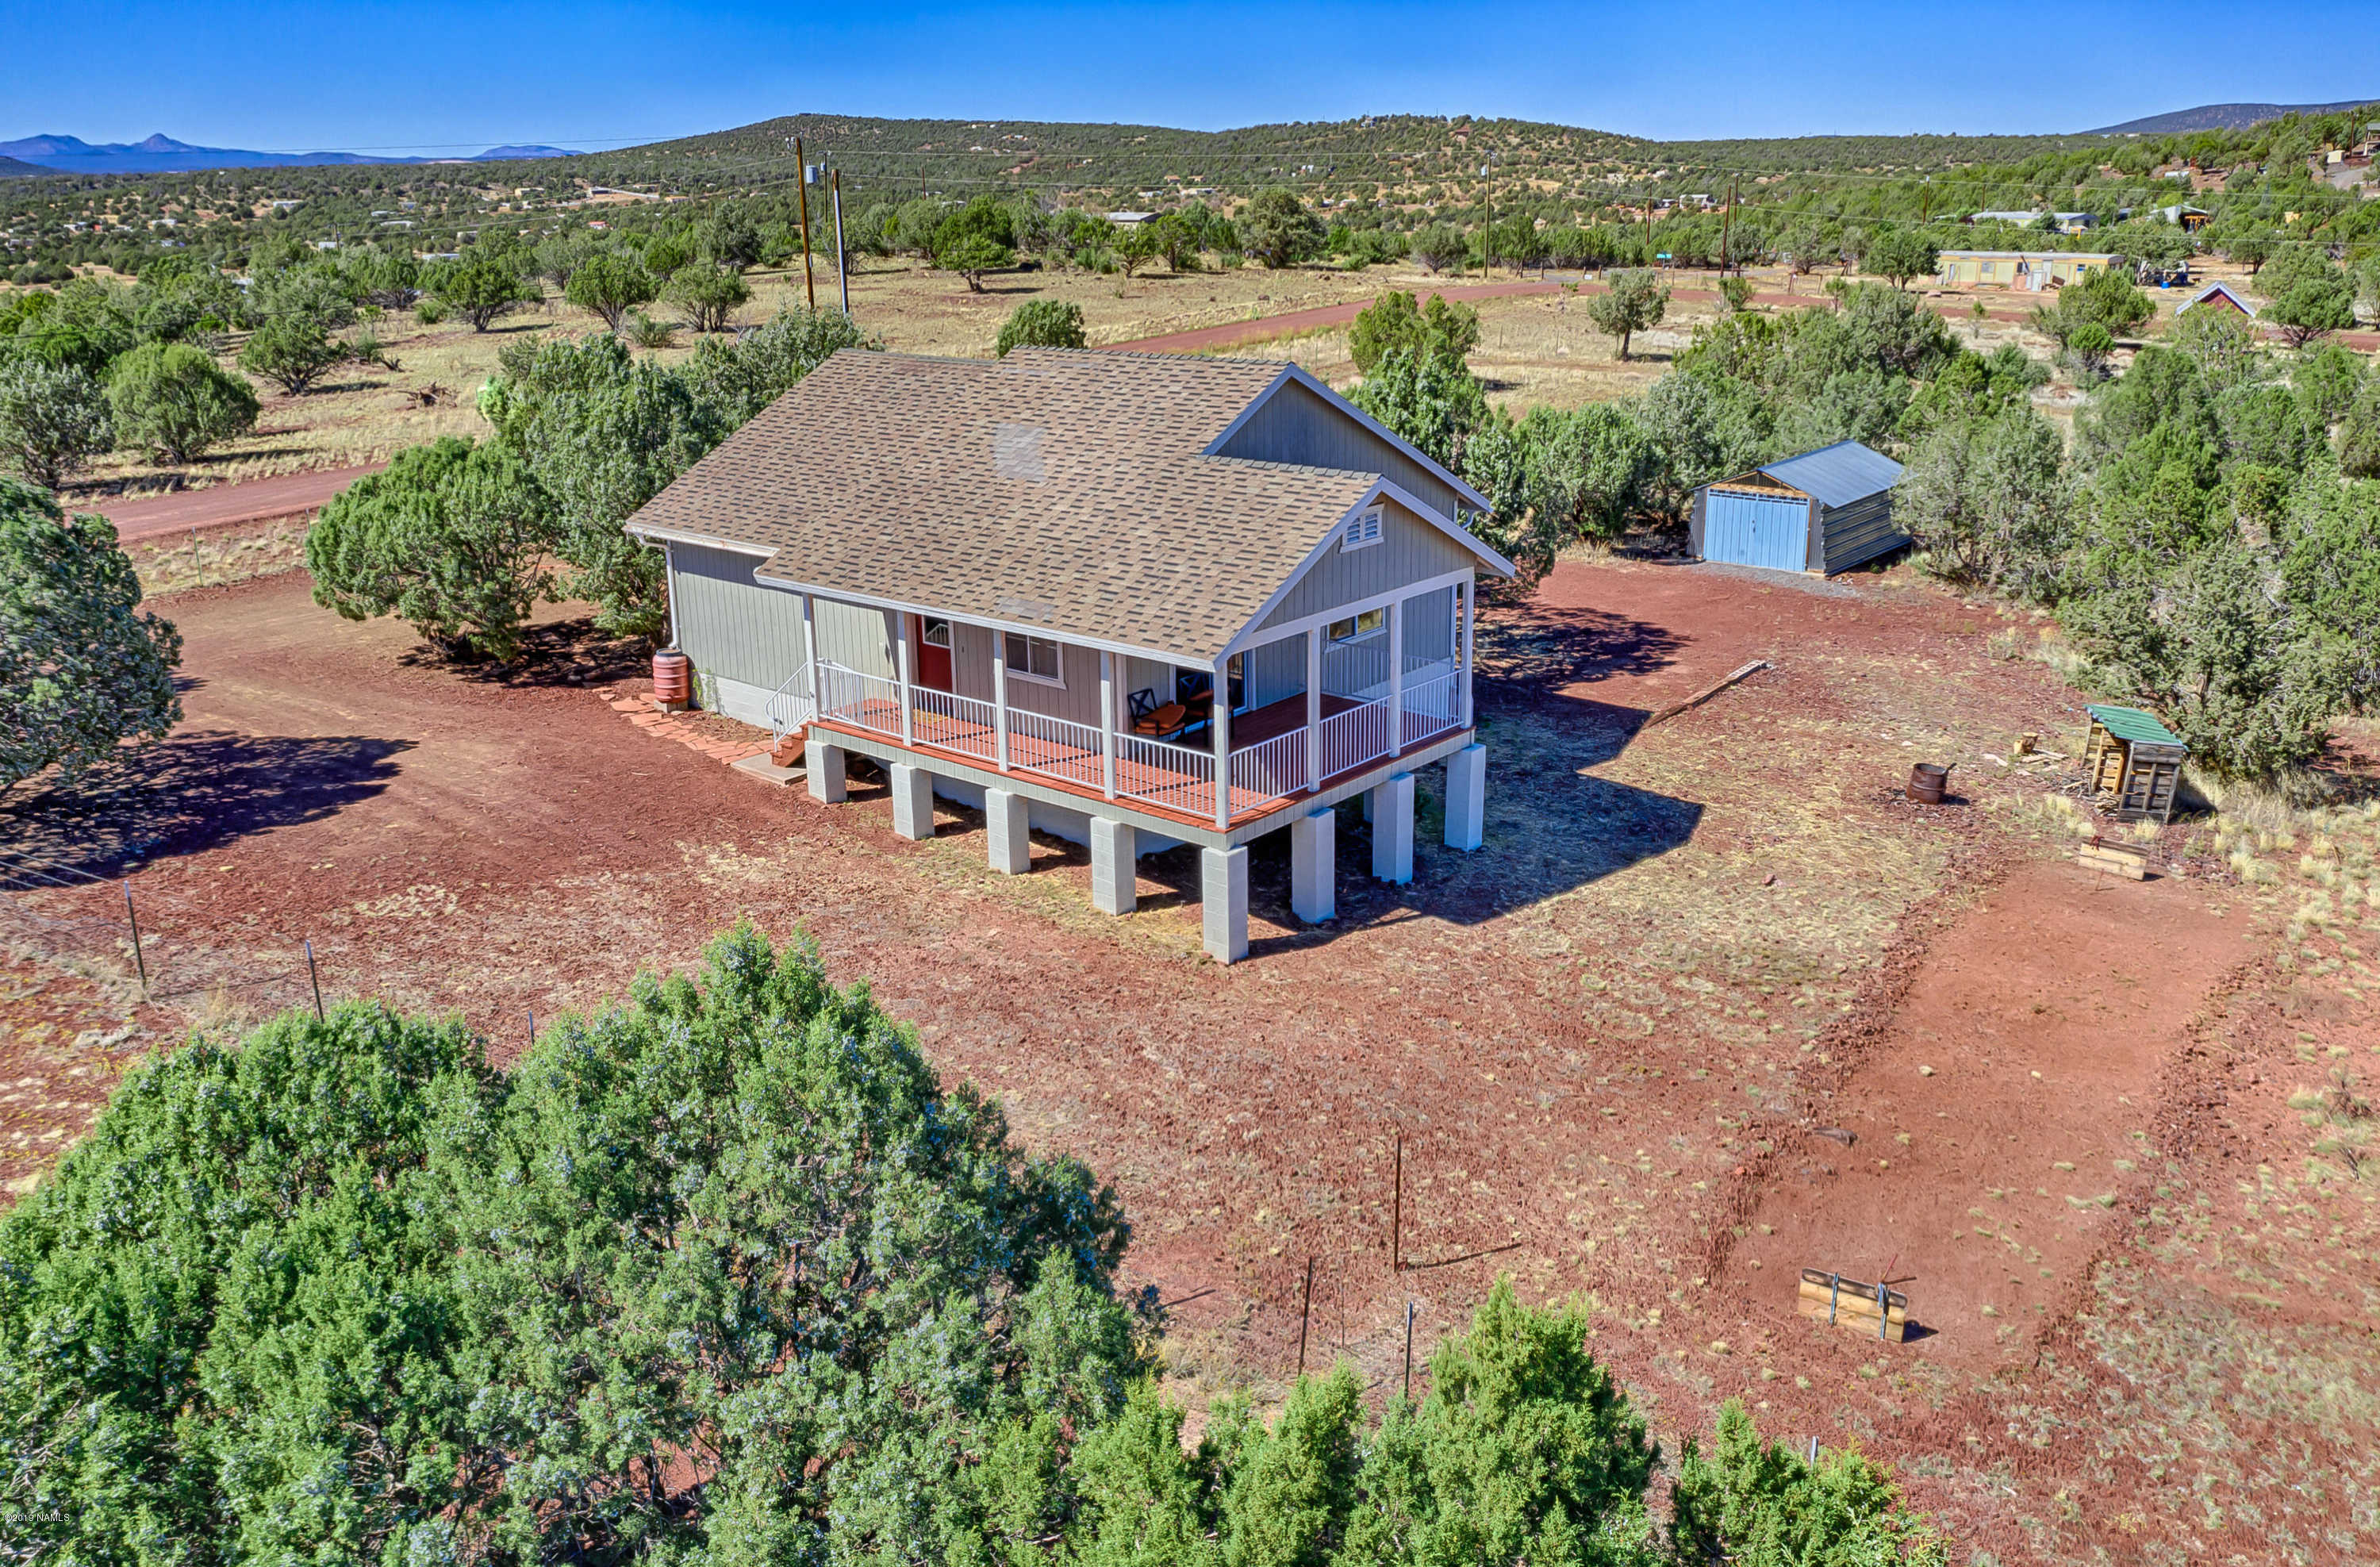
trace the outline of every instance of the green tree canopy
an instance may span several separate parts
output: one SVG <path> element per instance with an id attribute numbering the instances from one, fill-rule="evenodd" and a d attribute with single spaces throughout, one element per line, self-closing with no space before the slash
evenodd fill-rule
<path id="1" fill-rule="evenodd" d="M 33 355 L 0 359 L 0 456 L 34 484 L 53 490 L 114 445 L 114 434 L 108 402 L 101 383 L 75 363 L 55 364 Z"/>
<path id="2" fill-rule="evenodd" d="M 1390 431 L 1451 470 L 1462 471 L 1464 447 L 1471 435 L 1488 421 L 1488 405 L 1478 382 L 1460 361 L 1439 355 L 1393 347 L 1383 354 L 1369 375 L 1350 394 L 1350 400 Z"/>
<path id="3" fill-rule="evenodd" d="M 1932 274 L 1936 269 L 1939 252 L 1923 229 L 1895 227 L 1882 230 L 1870 239 L 1860 259 L 1863 272 L 1889 280 L 1896 289 L 1902 288 L 1912 279 Z"/>
<path id="4" fill-rule="evenodd" d="M 1645 270 L 1624 270 L 1609 273 L 1605 291 L 1585 297 L 1584 304 L 1590 321 L 1600 333 L 1617 339 L 1618 358 L 1626 361 L 1633 334 L 1659 323 L 1665 315 L 1671 292 L 1654 273 Z"/>
<path id="5" fill-rule="evenodd" d="M 1350 330 L 1350 352 L 1359 374 L 1369 375 L 1386 352 L 1401 348 L 1419 355 L 1446 357 L 1460 364 L 1478 345 L 1481 331 L 1476 310 L 1433 293 L 1425 306 L 1411 292 L 1390 291 L 1377 298 L 1357 315 Z"/>
<path id="6" fill-rule="evenodd" d="M 245 379 L 221 370 L 211 356 L 193 345 L 150 343 L 126 352 L 110 367 L 108 394 L 115 438 L 120 444 L 144 448 L 159 462 L 185 464 L 196 461 L 208 448 L 251 431 L 260 411 L 258 398 Z"/>
<path id="7" fill-rule="evenodd" d="M 179 662 L 181 638 L 173 625 L 140 608 L 142 589 L 108 522 L 97 515 L 67 517 L 46 492 L 17 480 L 0 477 L 0 796 L 54 766 L 68 784 L 133 738 L 162 739 L 182 715 L 171 674 Z M 0 1447 L 0 1474 L 9 1473 L 8 1453 Z M 0 1279 L 0 1311 L 5 1311 L 7 1284 Z"/>
<path id="8" fill-rule="evenodd" d="M 1321 253 L 1326 233 L 1325 226 L 1293 190 L 1274 187 L 1259 192 L 1241 208 L 1233 221 L 1241 250 L 1269 269 L 1282 269 L 1308 261 Z"/>
<path id="9" fill-rule="evenodd" d="M 1054 299 L 1033 299 L 1021 304 L 1004 320 L 995 341 L 995 357 L 1004 358 L 1016 346 L 1079 348 L 1087 346 L 1083 312 L 1079 304 Z"/>
<path id="10" fill-rule="evenodd" d="M 523 277 L 506 259 L 475 247 L 458 260 L 439 264 L 426 278 L 428 291 L 454 313 L 469 322 L 475 332 L 484 333 L 500 318 L 540 298 L 535 285 Z"/>
<path id="11" fill-rule="evenodd" d="M 515 455 L 493 443 L 479 446 L 456 437 L 446 437 L 399 452 L 385 471 L 360 479 L 326 504 L 306 534 L 305 551 L 315 601 L 352 620 L 393 613 L 411 626 L 444 657 L 460 662 L 511 658 L 518 651 L 519 631 L 539 598 L 550 595 L 552 580 L 545 560 L 558 541 L 550 504 Z"/>
<path id="12" fill-rule="evenodd" d="M 700 333 L 716 334 L 729 330 L 735 311 L 750 299 L 750 287 L 739 273 L 723 270 L 707 261 L 690 261 L 671 276 L 662 296 L 680 309 L 689 328 Z"/>
<path id="13" fill-rule="evenodd" d="M 598 315 L 611 332 L 618 333 L 623 317 L 631 310 L 657 299 L 661 287 L 637 254 L 625 250 L 601 249 L 577 259 L 563 289 L 565 301 Z"/>
<path id="14" fill-rule="evenodd" d="M 1736 1561 L 1811 1567 L 1871 1567 L 1888 1562 L 1909 1567 L 1949 1567 L 1947 1545 L 1925 1523 L 1904 1509 L 1888 1473 L 1853 1449 L 1823 1452 L 1814 1464 L 1780 1445 L 1765 1444 L 1742 1402 L 1730 1399 L 1719 1412 L 1715 1447 L 1707 1459 L 1688 1440 L 1673 1491 L 1672 1548 L 1684 1563 Z"/>
<path id="15" fill-rule="evenodd" d="M 492 1073 L 460 1024 L 407 1019 L 370 1002 L 282 1017 L 231 1046 L 200 1038 L 133 1076 L 54 1176 L 0 1223 L 0 1538 L 66 1560 L 141 1561 L 164 1539 L 181 1561 L 964 1560 L 1010 1515 L 1002 1498 L 1037 1446 L 1056 1455 L 1115 1413 L 1148 1362 L 1141 1327 L 1112 1288 L 1126 1233 L 1110 1194 L 1070 1160 L 1030 1160 L 1013 1144 L 996 1106 L 938 1081 L 914 1039 L 859 990 L 831 989 L 814 952 L 740 931 L 714 943 L 698 978 L 639 980 L 627 1001 L 552 1026 L 507 1076 Z"/>

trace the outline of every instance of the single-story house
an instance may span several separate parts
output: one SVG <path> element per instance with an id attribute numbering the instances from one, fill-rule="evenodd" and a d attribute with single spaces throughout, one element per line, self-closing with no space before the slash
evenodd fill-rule
<path id="1" fill-rule="evenodd" d="M 1136 856 L 1186 843 L 1202 848 L 1206 949 L 1226 963 L 1246 953 L 1246 844 L 1275 831 L 1291 833 L 1293 907 L 1310 922 L 1334 916 L 1333 807 L 1367 795 L 1376 876 L 1411 878 L 1415 770 L 1445 762 L 1448 844 L 1479 846 L 1486 756 L 1474 738 L 1472 627 L 1476 580 L 1514 569 L 1461 521 L 1490 509 L 1484 496 L 1292 363 L 1026 347 L 995 361 L 850 350 L 837 353 L 630 518 L 628 532 L 666 553 L 672 632 L 704 705 L 805 741 L 809 794 L 842 801 L 848 757 L 868 758 L 890 780 L 896 832 L 931 837 L 936 795 L 984 811 L 992 866 L 1023 872 L 1031 829 L 1089 845 L 1097 907 L 1118 914 L 1134 907 Z"/>
<path id="2" fill-rule="evenodd" d="M 2034 226 L 2046 215 L 2053 218 L 2058 230 L 2068 234 L 2080 234 L 2096 225 L 2096 217 L 2088 212 L 2060 212 L 2046 213 L 2039 211 L 1987 210 L 1974 213 L 1970 219 L 1970 223 L 2003 223 L 2025 226 Z"/>
<path id="3" fill-rule="evenodd" d="M 1860 443 L 1846 441 L 1762 467 L 1748 473 L 1706 484 L 1694 492 L 1690 521 L 1690 552 L 1701 559 L 1776 569 L 1832 575 L 1875 559 L 1911 541 L 1892 526 L 1892 492 L 1902 473 L 1902 466 Z"/>
<path id="4" fill-rule="evenodd" d="M 2207 211 L 2185 204 L 2171 204 L 2156 209 L 2157 215 L 2168 223 L 2181 225 L 2187 232 L 2195 233 L 2211 220 L 2212 214 Z"/>
<path id="5" fill-rule="evenodd" d="M 2225 283 L 2216 282 L 2211 284 L 2178 306 L 2175 314 L 2179 315 L 2199 306 L 2206 306 L 2214 310 L 2233 311 L 2250 320 L 2255 319 L 2257 312 L 2245 298 Z"/>
<path id="6" fill-rule="evenodd" d="M 1937 253 L 1938 285 L 1981 285 L 2036 290 L 2070 284 L 2110 266 L 2116 259 L 2112 253 L 2052 251 L 1947 250 Z"/>

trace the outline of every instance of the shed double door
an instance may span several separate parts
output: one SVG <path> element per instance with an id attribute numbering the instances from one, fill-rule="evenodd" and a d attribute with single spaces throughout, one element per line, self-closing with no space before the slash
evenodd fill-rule
<path id="1" fill-rule="evenodd" d="M 1713 490 L 1706 492 L 1703 554 L 1708 560 L 1797 572 L 1805 569 L 1808 555 L 1809 502 L 1799 498 L 1772 498 Z"/>

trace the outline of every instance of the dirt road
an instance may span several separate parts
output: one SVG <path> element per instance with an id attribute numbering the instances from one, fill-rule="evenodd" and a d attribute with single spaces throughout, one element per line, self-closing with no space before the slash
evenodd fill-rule
<path id="1" fill-rule="evenodd" d="M 109 517 L 123 541 L 305 515 L 313 511 L 355 480 L 385 466 L 378 463 L 293 474 L 126 501 L 103 501 L 72 509 L 95 511 Z"/>

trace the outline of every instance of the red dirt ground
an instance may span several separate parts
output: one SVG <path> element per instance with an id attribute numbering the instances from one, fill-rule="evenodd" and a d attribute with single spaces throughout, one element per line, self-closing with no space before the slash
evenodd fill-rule
<path id="1" fill-rule="evenodd" d="M 643 691 L 631 653 L 555 623 L 520 671 L 464 673 L 430 663 L 401 626 L 337 621 L 295 573 L 164 601 L 186 635 L 186 725 L 115 793 L 26 804 L 0 822 L 0 847 L 108 872 L 130 856 L 160 1002 L 212 1026 L 304 1000 L 309 937 L 326 992 L 461 1011 L 508 1060 L 538 1014 L 600 1003 L 641 966 L 682 967 L 731 919 L 813 933 L 838 979 L 868 978 L 944 1067 L 995 1090 L 1031 1145 L 1076 1153 L 1116 1184 L 1137 1227 L 1129 1269 L 1177 1302 L 1168 1352 L 1189 1396 L 1289 1371 L 1305 1257 L 1318 1257 L 1314 1357 L 1346 1353 L 1383 1389 L 1398 1366 L 1405 1300 L 1418 1301 L 1423 1350 L 1505 1269 L 1533 1295 L 1594 1293 L 1597 1340 L 1670 1448 L 1738 1393 L 1779 1438 L 1857 1439 L 1892 1462 L 1960 1542 L 2003 1560 L 2337 1560 L 2324 1541 L 2375 1538 L 2351 1499 L 2375 1462 L 2336 1437 L 2380 1405 L 2362 1301 L 2380 1297 L 2363 1230 L 2327 1231 L 2297 1210 L 2333 1198 L 2296 1181 L 2309 1135 L 2284 1101 L 2313 1045 L 2380 1038 L 2344 937 L 2287 973 L 2239 931 L 2267 902 L 2205 877 L 2103 886 L 2061 869 L 2021 808 L 2044 787 L 1988 762 L 2020 729 L 2064 737 L 2079 700 L 2034 662 L 1994 656 L 1985 638 L 2010 622 L 1897 574 L 1835 582 L 1607 561 L 1564 564 L 1529 603 L 1486 616 L 1480 707 L 1491 760 L 1488 849 L 1468 857 L 1438 846 L 1432 775 L 1411 887 L 1369 882 L 1366 829 L 1342 813 L 1340 920 L 1310 931 L 1291 921 L 1281 846 L 1260 846 L 1252 876 L 1252 962 L 1221 969 L 1197 957 L 1196 868 L 1181 854 L 1143 862 L 1141 913 L 1115 921 L 1090 911 L 1083 851 L 1038 839 L 1032 876 L 990 875 L 977 816 L 945 808 L 933 843 L 895 839 L 878 787 L 826 808 L 630 722 L 611 703 Z M 1 1180 L 32 1176 L 96 1100 L 75 1087 L 176 1026 L 133 1011 L 113 947 L 24 938 L 96 978 L 43 963 L 46 1033 L 0 988 Z M 1888 1263 L 1937 1336 L 1887 1349 L 1792 1316 L 1780 1293 L 1794 1268 Z M 1657 728 L 1642 719 L 1755 656 L 1779 666 Z M 1955 761 L 1959 799 L 1924 809 L 1898 795 L 1910 760 Z M 46 917 L 115 918 L 121 895 L 106 887 L 21 900 Z M 1388 1269 L 1392 1149 L 1404 1137 L 1403 1272 Z M 1987 1256 L 2021 1262 L 2024 1284 L 1981 1317 Z M 1809 1136 L 1824 1124 L 1858 1132 L 1853 1148 Z M 2310 1463 L 2340 1481 L 2301 1490 Z"/>
<path id="2" fill-rule="evenodd" d="M 378 463 L 284 475 L 129 501 L 100 501 L 75 509 L 99 511 L 114 523 L 120 540 L 130 541 L 310 514 L 356 480 L 386 466 Z"/>

